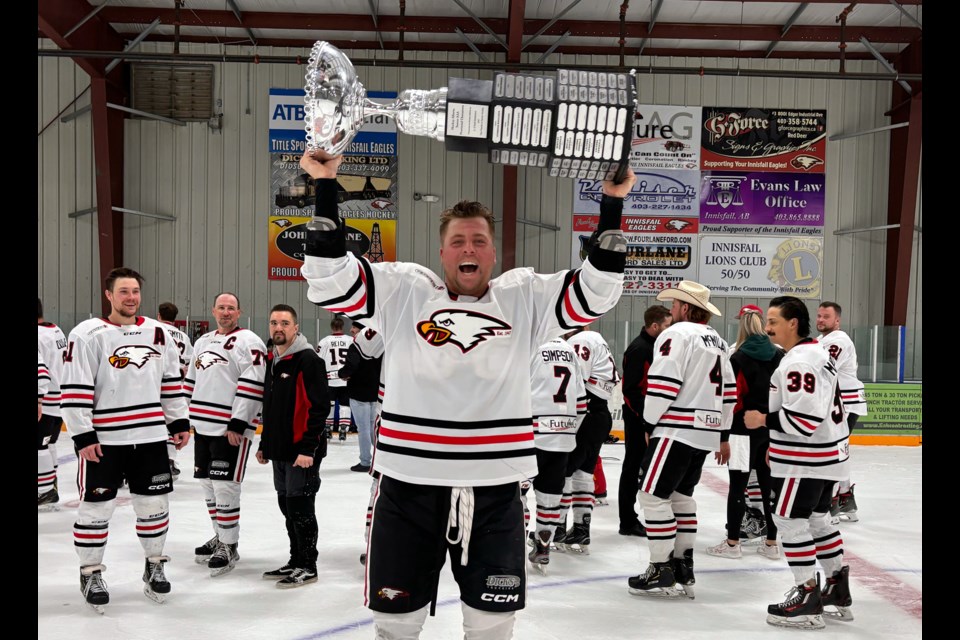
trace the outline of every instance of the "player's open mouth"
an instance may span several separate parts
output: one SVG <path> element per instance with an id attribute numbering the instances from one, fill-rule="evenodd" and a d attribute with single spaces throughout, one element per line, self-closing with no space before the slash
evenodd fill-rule
<path id="1" fill-rule="evenodd" d="M 463 263 L 459 265 L 459 271 L 462 273 L 471 274 L 477 272 L 479 267 L 476 263 Z"/>

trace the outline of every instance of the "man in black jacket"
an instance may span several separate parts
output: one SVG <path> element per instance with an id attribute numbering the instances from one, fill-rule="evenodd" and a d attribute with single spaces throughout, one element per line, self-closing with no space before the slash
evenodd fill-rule
<path id="1" fill-rule="evenodd" d="M 357 426 L 360 454 L 360 462 L 349 469 L 355 472 L 369 472 L 372 464 L 372 442 L 379 389 L 382 356 L 373 356 L 366 353 L 360 346 L 362 339 L 364 344 L 370 344 L 379 337 L 372 329 L 366 329 L 358 322 L 354 322 L 350 330 L 355 342 L 350 345 L 345 362 L 338 372 L 339 378 L 347 380 L 347 393 L 349 397 L 351 413 Z"/>
<path id="2" fill-rule="evenodd" d="M 327 441 L 323 436 L 325 419 L 330 409 L 325 366 L 308 341 L 299 332 L 296 310 L 280 303 L 271 310 L 269 326 L 273 344 L 264 382 L 263 429 L 257 459 L 261 464 L 272 461 L 279 506 L 286 520 L 286 527 L 290 541 L 290 561 L 280 568 L 263 574 L 263 578 L 276 578 L 278 588 L 292 588 L 317 581 L 317 550 L 318 526 L 315 511 L 315 497 L 320 485 L 319 470 L 320 461 L 326 454 Z"/>
<path id="3" fill-rule="evenodd" d="M 624 402 L 622 414 L 624 425 L 625 451 L 620 479 L 618 498 L 619 505 L 620 535 L 645 536 L 645 529 L 639 521 L 635 506 L 638 490 L 638 480 L 642 460 L 646 451 L 649 434 L 653 427 L 644 423 L 643 416 L 647 382 L 647 371 L 652 363 L 654 343 L 661 332 L 669 327 L 673 320 L 670 310 L 660 304 L 648 308 L 644 315 L 644 327 L 638 337 L 633 340 L 624 353 L 623 360 L 623 378 L 622 387 Z"/>

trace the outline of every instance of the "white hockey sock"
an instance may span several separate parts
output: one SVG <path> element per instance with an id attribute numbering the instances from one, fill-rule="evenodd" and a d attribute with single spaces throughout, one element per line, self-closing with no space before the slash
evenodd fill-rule
<path id="1" fill-rule="evenodd" d="M 594 507 L 594 482 L 593 475 L 577 469 L 572 476 L 572 504 L 574 519 L 574 523 L 582 523 L 585 515 L 591 515 Z"/>
<path id="2" fill-rule="evenodd" d="M 102 564 L 103 558 L 108 537 L 109 522 L 115 509 L 115 500 L 100 502 L 92 502 L 80 501 L 77 519 L 74 525 L 74 543 L 81 567 Z"/>
<path id="3" fill-rule="evenodd" d="M 461 602 L 463 615 L 464 640 L 508 640 L 512 638 L 516 612 L 491 612 L 479 610 Z"/>
<path id="4" fill-rule="evenodd" d="M 239 539 L 240 505 L 241 483 L 230 481 L 218 481 L 212 481 L 216 502 L 216 530 L 220 541 L 225 544 L 237 544 Z"/>
<path id="5" fill-rule="evenodd" d="M 375 640 L 417 640 L 419 637 L 430 608 L 429 604 L 419 610 L 402 614 L 392 614 L 375 611 L 373 613 L 375 636 Z"/>
<path id="6" fill-rule="evenodd" d="M 202 477 L 199 481 L 203 494 L 208 514 L 210 518 L 214 533 L 218 535 L 217 522 L 217 512 L 216 499 L 213 486 L 213 481 Z"/>
<path id="7" fill-rule="evenodd" d="M 671 501 L 640 491 L 638 495 L 638 499 L 642 509 L 643 523 L 646 529 L 650 554 L 650 561 L 659 563 L 666 562 L 674 549 L 677 535 L 677 522 L 674 516 Z"/>
<path id="8" fill-rule="evenodd" d="M 131 495 L 133 509 L 137 516 L 136 525 L 137 535 L 143 548 L 145 557 L 162 556 L 169 525 L 169 503 L 168 494 L 153 496 L 147 496 L 136 494 Z"/>
<path id="9" fill-rule="evenodd" d="M 810 531 L 808 519 L 794 518 L 787 518 L 775 513 L 773 517 L 780 536 L 782 549 L 787 560 L 794 577 L 795 583 L 799 585 L 815 578 L 816 570 L 816 548 Z"/>
<path id="10" fill-rule="evenodd" d="M 813 512 L 808 520 L 810 530 L 816 550 L 816 556 L 828 577 L 839 571 L 842 566 L 844 553 L 843 541 L 837 525 L 831 524 L 832 519 L 828 513 Z"/>
<path id="11" fill-rule="evenodd" d="M 572 503 L 572 477 L 565 478 L 563 493 L 561 499 L 559 525 L 566 529 L 567 516 Z"/>
<path id="12" fill-rule="evenodd" d="M 536 508 L 536 532 L 545 531 L 550 533 L 550 541 L 559 522 L 559 516 L 561 509 L 560 505 L 562 496 L 559 494 L 550 494 L 535 490 L 536 499 L 537 503 Z"/>
<path id="13" fill-rule="evenodd" d="M 37 483 L 38 495 L 46 493 L 52 490 L 54 485 L 54 481 L 56 476 L 54 469 L 50 461 L 50 457 L 47 448 L 38 449 L 38 464 Z"/>
<path id="14" fill-rule="evenodd" d="M 697 519 L 696 512 L 697 504 L 692 496 L 687 496 L 675 491 L 671 496 L 672 509 L 676 522 L 676 540 L 674 548 L 674 557 L 681 558 L 685 551 L 694 547 L 697 531 Z"/>

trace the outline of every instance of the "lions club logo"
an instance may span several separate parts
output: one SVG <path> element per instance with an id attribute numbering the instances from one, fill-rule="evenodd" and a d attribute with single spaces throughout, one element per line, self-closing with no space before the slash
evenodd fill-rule
<path id="1" fill-rule="evenodd" d="M 119 346 L 108 359 L 111 366 L 122 370 L 128 366 L 134 366 L 141 369 L 151 358 L 161 358 L 160 352 L 153 348 L 148 346 L 136 345 Z"/>
<path id="2" fill-rule="evenodd" d="M 227 360 L 222 356 L 212 351 L 205 351 L 197 355 L 195 365 L 198 370 L 205 370 L 217 364 L 224 365 L 229 364 Z"/>
<path id="3" fill-rule="evenodd" d="M 433 313 L 429 319 L 417 323 L 417 333 L 430 345 L 440 347 L 449 343 L 457 346 L 465 354 L 488 338 L 509 336 L 512 331 L 511 326 L 496 318 L 472 311 L 442 309 Z"/>

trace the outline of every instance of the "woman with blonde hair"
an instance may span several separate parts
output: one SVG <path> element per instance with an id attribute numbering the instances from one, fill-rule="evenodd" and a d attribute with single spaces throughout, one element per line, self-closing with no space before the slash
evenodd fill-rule
<path id="1" fill-rule="evenodd" d="M 767 413 L 770 379 L 783 356 L 783 351 L 771 342 L 764 329 L 763 311 L 755 305 L 745 305 L 740 309 L 737 348 L 730 359 L 737 381 L 737 403 L 734 410 L 734 420 L 731 430 L 721 432 L 721 455 L 728 455 L 730 483 L 727 501 L 727 538 L 715 546 L 707 549 L 707 554 L 729 558 L 742 558 L 740 542 L 741 524 L 746 506 L 744 493 L 751 470 L 755 470 L 760 487 L 764 514 L 767 525 L 765 542 L 757 550 L 762 556 L 778 560 L 780 556 L 776 540 L 777 528 L 773 521 L 770 500 L 772 486 L 769 467 L 766 462 L 766 453 L 769 446 L 769 432 L 764 429 L 747 430 L 744 421 L 744 412 L 753 409 Z"/>

